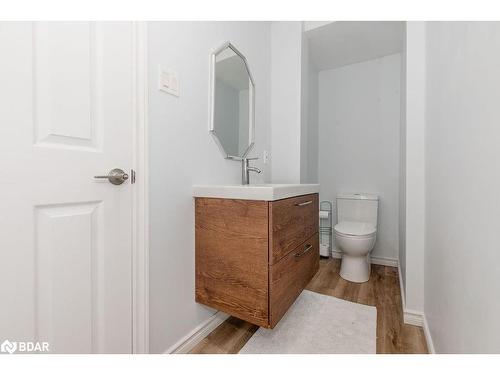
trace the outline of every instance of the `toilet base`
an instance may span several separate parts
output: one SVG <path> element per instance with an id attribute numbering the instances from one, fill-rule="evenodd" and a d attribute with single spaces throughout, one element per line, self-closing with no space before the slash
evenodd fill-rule
<path id="1" fill-rule="evenodd" d="M 345 280 L 358 283 L 362 283 L 368 281 L 370 277 L 371 266 L 368 256 L 349 256 L 344 253 L 342 256 L 340 272 L 340 276 Z"/>

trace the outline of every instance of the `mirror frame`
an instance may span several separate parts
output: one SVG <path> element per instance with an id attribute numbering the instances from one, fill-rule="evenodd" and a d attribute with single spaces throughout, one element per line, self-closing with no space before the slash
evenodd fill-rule
<path id="1" fill-rule="evenodd" d="M 237 160 L 241 160 L 245 158 L 253 147 L 255 142 L 255 83 L 252 76 L 247 59 L 231 42 L 227 41 L 221 46 L 212 52 L 210 59 L 211 64 L 210 69 L 210 113 L 209 131 L 223 155 L 225 159 Z M 242 156 L 229 155 L 225 150 L 219 139 L 215 130 L 215 125 L 214 121 L 215 117 L 215 100 L 216 60 L 217 55 L 227 48 L 229 48 L 241 58 L 245 65 L 249 80 L 249 139 L 248 146 Z"/>

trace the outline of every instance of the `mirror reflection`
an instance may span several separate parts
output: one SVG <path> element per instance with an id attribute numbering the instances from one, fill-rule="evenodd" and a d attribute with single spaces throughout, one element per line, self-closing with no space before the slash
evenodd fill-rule
<path id="1" fill-rule="evenodd" d="M 227 45 L 214 54 L 213 104 L 212 113 L 212 126 L 211 130 L 223 152 L 225 157 L 233 157 L 240 158 L 245 156 L 253 144 L 253 83 L 245 60 L 231 44 Z"/>

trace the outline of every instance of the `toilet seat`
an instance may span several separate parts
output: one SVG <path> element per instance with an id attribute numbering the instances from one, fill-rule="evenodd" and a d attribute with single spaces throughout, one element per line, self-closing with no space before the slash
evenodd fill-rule
<path id="1" fill-rule="evenodd" d="M 364 222 L 359 222 L 346 221 L 336 224 L 334 227 L 336 234 L 345 237 L 350 237 L 361 238 L 372 237 L 376 232 L 377 228 L 372 224 Z"/>

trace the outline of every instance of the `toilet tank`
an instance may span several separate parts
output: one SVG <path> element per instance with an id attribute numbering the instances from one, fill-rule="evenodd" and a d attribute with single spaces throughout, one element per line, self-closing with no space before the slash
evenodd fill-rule
<path id="1" fill-rule="evenodd" d="M 378 210 L 378 196 L 373 194 L 355 193 L 351 193 L 347 194 L 341 194 L 337 195 L 337 222 L 339 223 L 345 221 L 367 222 L 373 224 L 376 228 L 377 224 Z"/>

